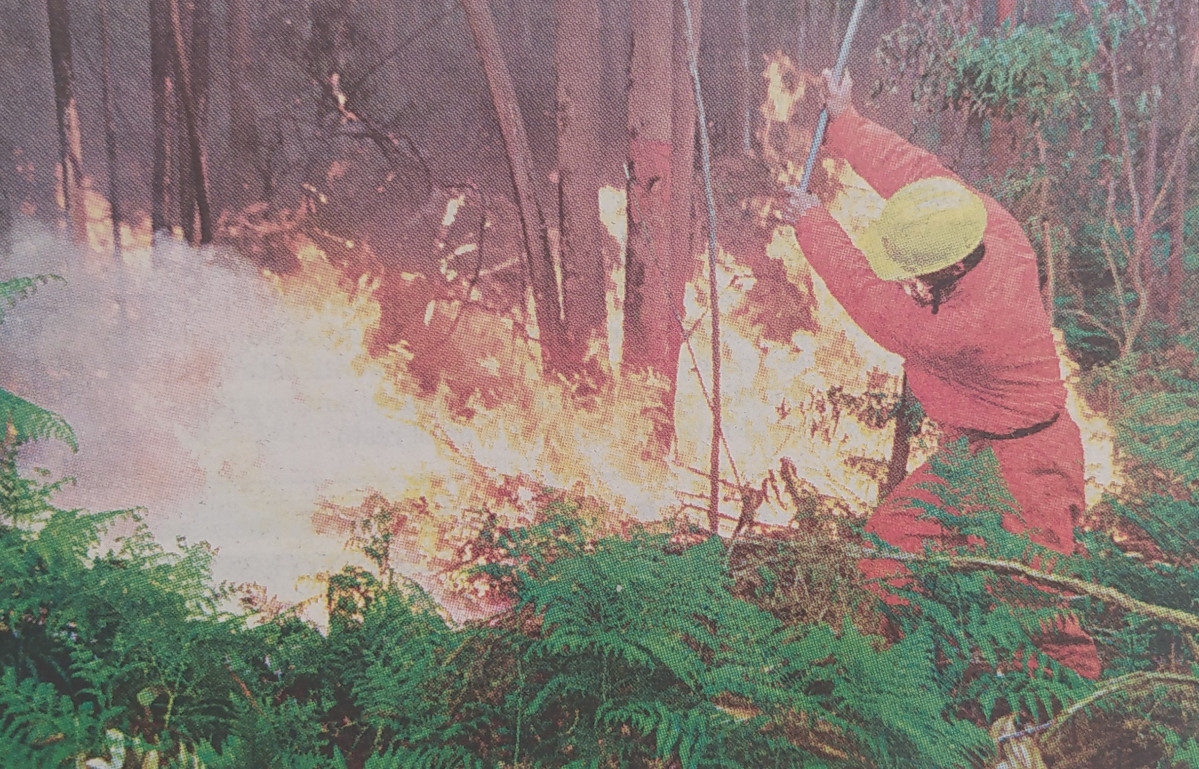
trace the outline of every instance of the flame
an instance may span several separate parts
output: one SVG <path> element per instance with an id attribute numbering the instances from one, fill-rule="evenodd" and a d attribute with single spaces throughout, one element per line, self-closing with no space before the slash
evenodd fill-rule
<path id="1" fill-rule="evenodd" d="M 621 376 L 605 391 L 583 397 L 566 383 L 543 376 L 532 297 L 508 312 L 484 307 L 475 286 L 460 297 L 423 298 L 425 328 L 446 330 L 454 341 L 450 374 L 431 390 L 418 386 L 416 352 L 404 341 L 372 356 L 365 343 L 381 323 L 380 275 L 338 267 L 315 241 L 294 231 L 284 233 L 299 265 L 286 273 L 223 278 L 211 251 L 151 254 L 149 224 L 143 217 L 127 225 L 123 258 L 127 292 L 112 320 L 114 336 L 161 324 L 149 303 L 156 291 L 167 297 L 177 264 L 190 264 L 186 277 L 217 304 L 183 324 L 204 328 L 207 336 L 177 354 L 182 362 L 155 369 L 157 399 L 185 403 L 179 414 L 161 413 L 181 451 L 188 500 L 164 496 L 155 529 L 220 544 L 219 577 L 257 583 L 292 601 L 323 591 L 320 575 L 364 558 L 344 545 L 375 535 L 390 537 L 386 567 L 419 581 L 459 618 L 483 615 L 496 607 L 484 581 L 470 579 L 464 569 L 489 557 L 477 537 L 486 526 L 514 527 L 534 522 L 545 505 L 563 493 L 584 502 L 604 527 L 702 512 L 711 425 L 707 275 L 696 275 L 683 301 L 689 340 L 678 361 L 674 453 L 660 462 L 641 459 L 665 384 L 650 377 Z M 722 318 L 722 415 L 728 456 L 722 457 L 725 514 L 735 511 L 745 487 L 768 489 L 756 519 L 781 526 L 793 516 L 792 501 L 778 491 L 778 475 L 786 459 L 812 491 L 848 514 L 865 514 L 877 500 L 879 472 L 889 456 L 894 427 L 873 428 L 829 392 L 860 398 L 898 396 L 902 360 L 879 347 L 849 318 L 805 260 L 790 226 L 769 226 L 765 253 L 812 306 L 816 327 L 780 342 L 767 336 L 749 294 L 762 277 L 736 258 L 728 242 L 717 249 L 717 278 Z M 794 180 L 811 135 L 795 119 L 811 80 L 780 54 L 767 63 L 762 136 L 766 159 L 780 180 Z M 853 238 L 881 210 L 882 199 L 844 163 L 825 166 L 842 185 L 829 210 Z M 1071 410 L 1085 431 L 1089 475 L 1098 489 L 1113 484 L 1110 428 L 1073 396 Z M 465 282 L 453 259 L 477 251 L 478 243 L 447 246 L 448 232 L 469 202 L 466 194 L 447 199 L 435 256 L 446 286 Z M 608 264 L 608 362 L 619 372 L 624 265 Z M 625 190 L 608 186 L 599 191 L 599 215 L 620 254 L 626 245 Z M 89 249 L 111 253 L 107 202 L 89 194 Z M 913 446 L 910 468 L 922 463 L 937 446 L 936 428 L 926 424 Z M 499 396 L 452 379 L 476 372 L 500 389 Z M 370 243 L 340 240 L 344 246 L 369 255 Z M 746 203 L 764 217 L 770 205 L 757 199 Z M 96 280 L 118 280 L 103 268 Z"/>

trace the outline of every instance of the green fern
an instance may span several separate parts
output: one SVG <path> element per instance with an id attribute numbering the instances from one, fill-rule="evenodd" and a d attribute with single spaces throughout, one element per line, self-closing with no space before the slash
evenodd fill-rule
<path id="1" fill-rule="evenodd" d="M 78 447 L 74 432 L 68 423 L 61 417 L 0 388 L 0 423 L 7 425 L 11 439 L 20 444 L 35 440 L 56 439 L 65 443 L 76 451 Z"/>
<path id="2" fill-rule="evenodd" d="M 66 282 L 58 275 L 37 275 L 30 277 L 20 277 L 0 282 L 0 323 L 4 323 L 5 315 L 5 308 L 14 306 L 17 302 L 33 295 L 39 286 L 46 285 L 52 282 Z"/>

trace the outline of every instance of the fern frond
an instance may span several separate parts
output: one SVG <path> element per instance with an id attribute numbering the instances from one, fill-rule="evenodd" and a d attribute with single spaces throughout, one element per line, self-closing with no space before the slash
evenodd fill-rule
<path id="1" fill-rule="evenodd" d="M 57 439 L 70 446 L 73 451 L 77 451 L 78 447 L 75 434 L 70 426 L 62 417 L 36 405 L 0 388 L 0 424 L 6 425 L 9 433 L 18 445 L 34 440 Z"/>
<path id="2" fill-rule="evenodd" d="M 0 283 L 0 323 L 4 323 L 5 315 L 5 308 L 14 306 L 18 301 L 25 299 L 34 294 L 39 286 L 46 285 L 52 282 L 66 282 L 62 277 L 55 275 L 37 275 L 35 276 L 14 278 Z"/>

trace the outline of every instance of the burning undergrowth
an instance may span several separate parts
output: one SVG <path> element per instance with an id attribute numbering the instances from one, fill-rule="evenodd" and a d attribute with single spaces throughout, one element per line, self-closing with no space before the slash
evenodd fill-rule
<path id="1" fill-rule="evenodd" d="M 63 415 L 79 433 L 79 454 L 49 445 L 32 446 L 25 460 L 77 478 L 59 503 L 96 509 L 144 505 L 159 539 L 207 540 L 220 548 L 216 577 L 259 584 L 288 603 L 322 592 L 322 576 L 350 562 L 400 573 L 421 583 L 459 619 L 490 613 L 504 604 L 470 569 L 494 557 L 483 534 L 535 525 L 545 509 L 566 502 L 588 511 L 597 532 L 617 533 L 638 521 L 703 519 L 711 414 L 706 394 L 709 351 L 706 277 L 697 274 L 688 286 L 675 401 L 675 444 L 669 456 L 645 459 L 664 382 L 619 374 L 622 265 L 609 264 L 607 361 L 611 385 L 583 394 L 562 378 L 545 377 L 524 294 L 520 251 L 492 208 L 505 205 L 466 189 L 444 191 L 426 204 L 431 236 L 383 248 L 335 237 L 299 212 L 250 211 L 224 229 L 235 249 L 197 250 L 168 241 L 151 250 L 145 227 L 130 230 L 121 264 L 99 258 L 108 244 L 97 242 L 85 253 L 47 231 L 23 231 L 7 269 L 12 274 L 58 273 L 69 282 L 55 297 L 26 306 L 10 318 L 3 343 L 9 363 L 3 383 Z M 858 330 L 807 266 L 789 227 L 770 219 L 772 187 L 794 177 L 805 135 L 795 124 L 808 84 L 781 59 L 769 62 L 763 162 L 718 161 L 722 202 L 718 275 L 723 331 L 724 534 L 739 520 L 784 527 L 805 510 L 864 515 L 875 502 L 890 453 L 901 363 Z M 821 169 L 834 214 L 852 235 L 877 214 L 882 200 L 851 171 L 832 162 Z M 1111 481 L 1110 442 L 1101 419 L 1082 418 L 1095 490 Z M 616 244 L 623 245 L 624 190 L 600 192 L 601 216 Z M 936 430 L 926 424 L 914 442 L 910 467 L 936 447 Z"/>

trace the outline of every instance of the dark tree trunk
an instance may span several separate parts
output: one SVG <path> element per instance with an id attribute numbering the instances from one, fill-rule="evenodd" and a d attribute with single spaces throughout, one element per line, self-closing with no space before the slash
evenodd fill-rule
<path id="1" fill-rule="evenodd" d="M 626 371 L 652 371 L 672 379 L 677 362 L 677 345 L 672 349 L 666 331 L 677 322 L 671 314 L 670 287 L 675 280 L 668 269 L 673 247 L 671 230 L 672 114 L 664 105 L 673 104 L 672 48 L 665 44 L 673 35 L 672 0 L 632 0 L 628 117 L 630 179 L 628 189 L 628 241 L 624 304 L 622 362 Z"/>
<path id="2" fill-rule="evenodd" d="M 108 0 L 97 0 L 99 19 L 101 54 L 101 80 L 105 143 L 109 177 L 108 193 L 113 242 L 114 257 L 119 263 L 121 256 L 121 218 L 116 140 L 113 117 L 113 99 L 111 77 L 111 56 L 108 17 Z"/>
<path id="3" fill-rule="evenodd" d="M 196 241 L 196 224 L 195 220 L 196 198 L 194 188 L 194 181 L 191 169 L 191 147 L 188 130 L 181 130 L 176 133 L 176 157 L 177 199 L 179 207 L 179 219 L 184 239 L 193 245 Z M 191 49 L 192 0 L 176 0 L 179 4 L 180 28 L 180 35 L 184 45 L 183 59 L 185 68 L 191 69 Z M 177 88 L 175 92 L 176 97 L 177 119 L 181 125 L 186 126 L 185 110 L 182 100 L 182 90 Z M 182 82 L 182 78 L 177 78 L 177 82 Z"/>
<path id="4" fill-rule="evenodd" d="M 170 171 L 170 148 L 174 111 L 170 107 L 173 99 L 174 81 L 171 71 L 171 46 L 169 41 L 170 27 L 167 21 L 169 14 L 166 5 L 167 0 L 149 0 L 150 17 L 153 142 L 152 163 L 152 207 L 151 211 L 152 229 L 156 239 L 160 233 L 169 232 L 168 214 L 171 176 Z"/>
<path id="5" fill-rule="evenodd" d="M 556 0 L 556 43 L 560 254 L 568 353 L 572 363 L 582 363 L 592 340 L 603 340 L 606 335 L 606 286 L 605 253 L 607 238 L 599 218 L 598 195 L 602 183 L 598 130 L 600 115 L 599 87 L 594 68 L 600 60 L 598 7 L 595 0 Z"/>
<path id="6" fill-rule="evenodd" d="M 81 243 L 86 241 L 87 212 L 85 208 L 81 134 L 74 92 L 70 19 L 67 0 L 47 0 L 51 60 L 53 75 L 62 172 L 62 194 L 72 237 Z"/>
<path id="7" fill-rule="evenodd" d="M 189 149 L 188 155 L 200 224 L 200 244 L 210 244 L 213 238 L 211 210 L 208 194 L 208 183 L 205 153 L 200 131 L 199 116 L 192 90 L 180 18 L 179 0 L 167 0 L 169 8 L 168 24 L 170 32 L 170 43 L 178 92 L 183 114 L 184 128 L 187 134 Z"/>
<path id="8" fill-rule="evenodd" d="M 504 142 L 520 217 L 527 257 L 526 266 L 533 293 L 540 340 L 547 368 L 560 370 L 566 345 L 553 261 L 544 214 L 534 194 L 533 160 L 525 127 L 516 99 L 512 82 L 495 29 L 494 21 L 487 0 L 460 0 L 488 83 Z"/>
<path id="9" fill-rule="evenodd" d="M 908 387 L 906 373 L 902 381 L 900 399 L 897 406 L 895 431 L 888 466 L 887 476 L 879 491 L 878 497 L 879 503 L 890 495 L 902 480 L 906 477 L 910 454 L 911 437 L 914 431 L 912 408 L 914 397 Z"/>
<path id="10" fill-rule="evenodd" d="M 262 187 L 261 181 L 254 172 L 260 168 L 258 129 L 249 77 L 251 64 L 250 41 L 250 21 L 244 0 L 226 0 L 228 20 L 228 64 L 230 87 L 230 133 L 235 194 L 234 205 L 242 205 L 257 197 Z"/>

